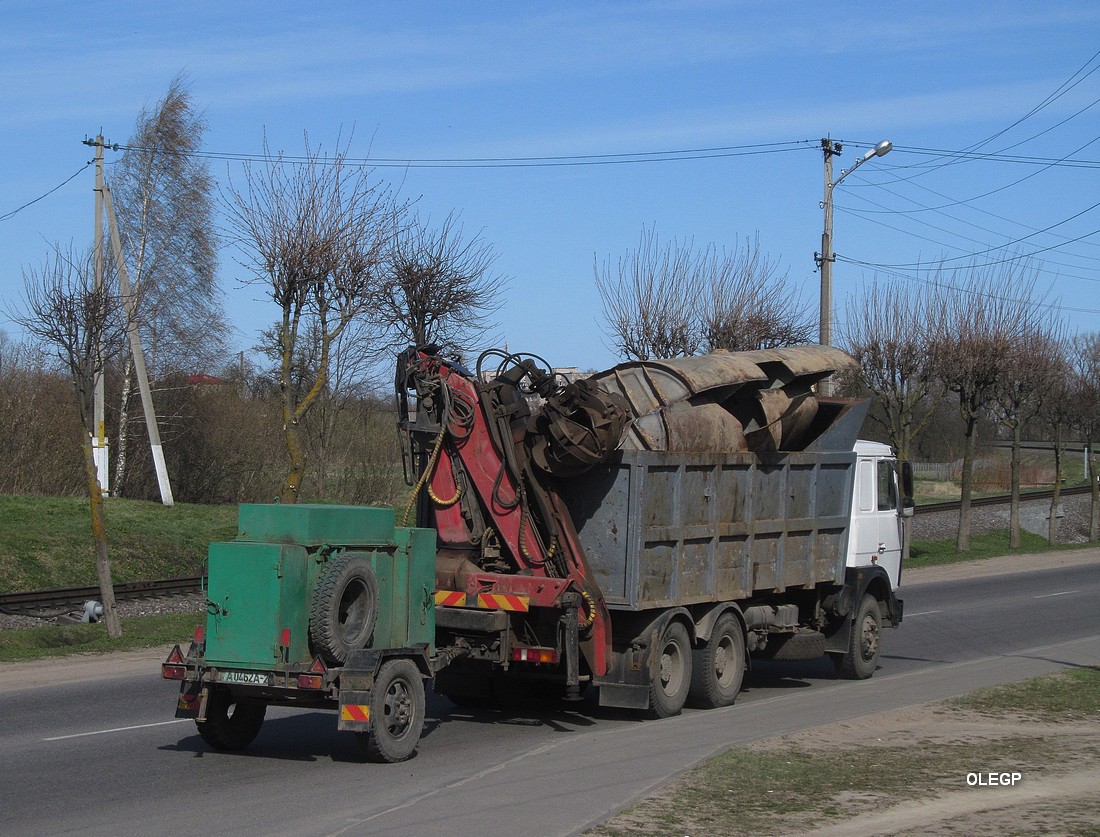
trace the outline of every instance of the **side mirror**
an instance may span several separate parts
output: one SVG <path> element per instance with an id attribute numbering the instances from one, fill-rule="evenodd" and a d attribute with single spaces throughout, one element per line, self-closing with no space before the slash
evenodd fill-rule
<path id="1" fill-rule="evenodd" d="M 903 518 L 910 518 L 914 516 L 915 512 L 915 503 L 911 497 L 905 497 L 902 502 L 900 513 Z"/>
<path id="2" fill-rule="evenodd" d="M 902 491 L 903 497 L 907 499 L 912 507 L 912 499 L 914 495 L 914 481 L 912 463 L 906 460 L 901 463 L 901 471 Z"/>

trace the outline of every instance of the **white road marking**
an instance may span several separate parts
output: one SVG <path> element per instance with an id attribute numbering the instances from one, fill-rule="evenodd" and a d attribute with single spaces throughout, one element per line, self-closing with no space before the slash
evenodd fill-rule
<path id="1" fill-rule="evenodd" d="M 43 741 L 56 741 L 82 737 L 106 734 L 160 726 L 186 722 L 193 719 L 183 718 L 166 721 L 123 727 L 59 736 L 44 738 Z"/>
<path id="2" fill-rule="evenodd" d="M 904 618 L 910 618 L 918 616 L 929 615 L 934 614 L 942 612 L 938 610 L 934 610 L 932 611 L 928 611 L 909 614 L 904 614 Z"/>
<path id="3" fill-rule="evenodd" d="M 1060 596 L 1073 594 L 1079 591 L 1074 590 L 1072 591 L 1066 591 L 1055 593 L 1042 595 L 1032 597 L 1035 599 L 1039 599 Z"/>

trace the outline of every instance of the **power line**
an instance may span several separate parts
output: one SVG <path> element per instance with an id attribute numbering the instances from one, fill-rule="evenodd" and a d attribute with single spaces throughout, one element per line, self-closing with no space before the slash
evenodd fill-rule
<path id="1" fill-rule="evenodd" d="M 95 161 L 88 161 L 79 169 L 61 183 L 34 199 L 0 216 L 0 221 L 5 221 L 10 219 L 23 210 L 40 201 L 62 188 L 84 171 L 89 166 Z"/>
<path id="2" fill-rule="evenodd" d="M 417 168 L 518 168 L 563 167 L 668 162 L 701 159 L 714 159 L 800 151 L 812 148 L 816 141 L 799 140 L 757 144 L 635 152 L 576 155 L 454 158 L 342 158 L 341 162 L 346 165 L 378 167 Z M 332 165 L 338 158 L 327 159 L 323 156 L 243 153 L 239 152 L 208 152 L 191 152 L 188 156 L 231 162 L 253 162 Z M 149 151 L 154 149 L 138 146 L 123 146 L 119 149 L 129 151 Z"/>
<path id="3" fill-rule="evenodd" d="M 1071 307 L 1033 300 L 1024 300 L 985 292 L 937 281 L 932 278 L 915 275 L 889 270 L 883 270 L 886 275 L 905 280 L 918 282 L 976 296 L 982 296 L 999 301 L 1021 304 L 1033 305 L 1054 310 L 1075 313 L 1095 314 L 1100 315 L 1100 310 Z M 851 260 L 843 259 L 850 262 Z"/>
<path id="4" fill-rule="evenodd" d="M 989 267 L 1026 260 L 1034 256 L 1063 246 L 1072 243 L 1100 234 L 1100 228 L 1073 238 L 1069 239 L 1063 243 L 1037 249 L 1031 252 L 1018 254 L 1002 259 L 981 263 L 975 263 L 968 265 L 969 269 Z M 948 259 L 931 263 L 941 266 L 924 268 L 917 263 L 899 264 L 881 264 L 850 259 L 837 254 L 835 258 L 849 263 L 878 268 L 907 268 L 926 271 L 940 269 L 943 261 L 954 260 Z"/>
<path id="5" fill-rule="evenodd" d="M 1004 244 L 957 256 L 948 257 L 938 260 L 936 264 L 942 264 L 970 259 L 1010 247 L 1023 242 L 1036 235 L 1048 232 L 1053 229 L 1076 219 L 1100 206 L 1100 202 L 1098 202 L 1067 218 Z M 1061 243 L 1034 251 L 1031 255 L 1060 247 L 1097 234 L 1100 230 L 1097 230 L 1078 237 L 1069 239 Z M 897 268 L 920 268 L 920 263 L 895 263 L 881 266 Z M 1005 262 L 995 262 L 992 264 L 999 264 Z M 1013 261 L 1017 259 L 1009 259 L 1005 261 Z"/>

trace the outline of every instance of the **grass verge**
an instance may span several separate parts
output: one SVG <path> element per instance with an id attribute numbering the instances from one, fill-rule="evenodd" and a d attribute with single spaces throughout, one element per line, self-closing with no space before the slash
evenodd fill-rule
<path id="1" fill-rule="evenodd" d="M 939 795 L 966 791 L 966 771 L 1023 772 L 1025 776 L 1046 777 L 1100 762 L 1100 668 L 1072 669 L 1010 686 L 981 690 L 965 697 L 930 706 L 935 721 L 921 733 L 905 727 L 912 709 L 891 714 L 884 731 L 847 724 L 842 734 L 813 739 L 813 731 L 732 749 L 685 774 L 644 801 L 587 833 L 587 837 L 653 837 L 671 834 L 721 834 L 728 835 L 795 834 L 835 824 L 906 801 L 933 802 Z M 997 732 L 991 732 L 988 717 L 999 718 L 1004 726 Z M 1059 735 L 1059 725 L 1073 724 L 1066 734 Z M 1081 734 L 1082 721 L 1092 733 Z"/>
<path id="2" fill-rule="evenodd" d="M 1016 554 L 1056 551 L 1094 546 L 1095 543 L 1050 545 L 1047 539 L 1026 531 L 1021 531 L 1021 546 L 1013 549 L 1009 545 L 1009 530 L 1003 529 L 980 535 L 971 535 L 971 549 L 967 552 L 956 552 L 956 542 L 954 538 L 934 541 L 915 540 L 911 542 L 909 558 L 904 565 L 908 568 L 946 564 Z"/>
<path id="3" fill-rule="evenodd" d="M 79 498 L 0 495 L 0 589 L 9 592 L 96 584 L 88 499 Z M 201 574 L 209 542 L 232 539 L 236 535 L 237 505 L 210 506 L 180 503 L 168 508 L 156 502 L 110 499 L 106 504 L 109 550 L 114 582 L 124 582 Z"/>
<path id="4" fill-rule="evenodd" d="M 143 649 L 179 642 L 186 643 L 193 634 L 195 626 L 202 623 L 205 617 L 203 613 L 179 613 L 134 617 L 123 620 L 123 635 L 118 641 L 107 638 L 105 623 L 70 625 L 56 625 L 0 631 L 0 662 L 12 662 L 63 656 L 80 653 L 102 653 Z"/>

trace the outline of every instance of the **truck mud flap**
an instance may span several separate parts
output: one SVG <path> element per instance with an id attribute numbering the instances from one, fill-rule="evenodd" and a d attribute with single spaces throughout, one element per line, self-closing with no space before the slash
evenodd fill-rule
<path id="1" fill-rule="evenodd" d="M 762 651 L 752 652 L 759 658 L 780 661 L 802 661 L 818 659 L 826 653 L 827 647 L 826 636 L 820 632 L 812 630 L 802 630 L 789 634 L 776 633 L 769 633 L 767 645 Z"/>
<path id="2" fill-rule="evenodd" d="M 175 714 L 175 718 L 199 718 L 202 701 L 202 692 L 203 684 L 197 680 L 185 683 L 181 688 Z"/>
<path id="3" fill-rule="evenodd" d="M 338 729 L 342 731 L 349 731 L 364 732 L 370 730 L 370 705 L 372 697 L 372 691 L 364 691 L 342 690 L 340 694 Z"/>
<path id="4" fill-rule="evenodd" d="M 599 706 L 645 710 L 649 707 L 649 685 L 619 684 L 606 683 L 599 685 Z"/>

